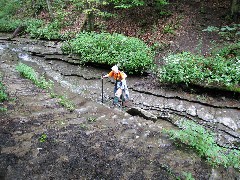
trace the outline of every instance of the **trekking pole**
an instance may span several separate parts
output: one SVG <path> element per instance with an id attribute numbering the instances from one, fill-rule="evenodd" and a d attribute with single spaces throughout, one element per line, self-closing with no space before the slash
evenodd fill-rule
<path id="1" fill-rule="evenodd" d="M 123 95 L 124 97 L 123 93 L 123 89 L 122 92 L 122 96 L 121 94 L 122 103 L 121 104 L 123 109 L 123 107 L 124 101 L 123 103 L 124 98 Z"/>
<path id="2" fill-rule="evenodd" d="M 103 79 L 104 73 L 102 73 L 102 104 L 103 102 Z"/>

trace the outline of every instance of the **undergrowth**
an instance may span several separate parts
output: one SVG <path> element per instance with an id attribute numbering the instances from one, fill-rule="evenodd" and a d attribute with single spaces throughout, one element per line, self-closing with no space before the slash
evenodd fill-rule
<path id="1" fill-rule="evenodd" d="M 179 121 L 178 125 L 180 129 L 181 130 L 164 130 L 163 132 L 167 134 L 176 142 L 180 142 L 194 148 L 199 155 L 207 160 L 209 164 L 215 167 L 221 165 L 225 167 L 233 167 L 239 170 L 240 170 L 240 151 L 238 150 L 232 150 L 222 147 L 221 147 L 217 144 L 215 140 L 214 133 L 211 132 L 205 129 L 203 126 L 199 125 L 192 121 L 183 119 Z"/>
<path id="2" fill-rule="evenodd" d="M 68 54 L 72 53 L 80 55 L 80 63 L 84 64 L 87 63 L 92 63 L 113 65 L 118 64 L 122 69 L 130 74 L 137 73 L 142 73 L 150 69 L 153 65 L 154 55 L 150 47 L 147 46 L 144 42 L 139 39 L 131 37 L 127 37 L 123 35 L 115 33 L 113 34 L 107 33 L 83 32 L 78 34 L 76 38 L 64 43 L 62 47 L 63 52 Z"/>
<path id="3" fill-rule="evenodd" d="M 2 106 L 1 102 L 3 102 L 7 100 L 8 100 L 8 96 L 6 92 L 6 88 L 2 82 L 1 77 L 1 73 L 0 75 L 0 112 L 7 111 L 7 108 L 6 108 Z"/>
<path id="4" fill-rule="evenodd" d="M 64 96 L 60 95 L 56 95 L 53 91 L 53 85 L 54 85 L 52 81 L 48 81 L 42 76 L 38 77 L 37 73 L 35 71 L 32 67 L 27 66 L 26 64 L 20 63 L 16 66 L 17 71 L 19 71 L 22 76 L 30 80 L 37 86 L 43 89 L 45 89 L 49 91 L 52 97 L 56 97 L 59 99 L 59 103 L 63 106 L 67 108 L 68 110 L 73 111 L 75 108 L 73 103 Z"/>
<path id="5" fill-rule="evenodd" d="M 215 86 L 231 90 L 238 90 L 240 85 L 240 43 L 236 43 L 236 44 L 225 47 L 212 53 L 212 56 L 206 57 L 199 55 L 192 54 L 188 52 L 179 53 L 179 54 L 170 55 L 164 59 L 164 64 L 159 70 L 159 78 L 161 82 L 178 83 L 194 84 L 208 86 Z"/>
<path id="6" fill-rule="evenodd" d="M 2 102 L 6 100 L 7 100 L 8 97 L 6 92 L 5 89 L 6 91 L 5 87 L 1 81 L 0 82 L 0 102 Z"/>

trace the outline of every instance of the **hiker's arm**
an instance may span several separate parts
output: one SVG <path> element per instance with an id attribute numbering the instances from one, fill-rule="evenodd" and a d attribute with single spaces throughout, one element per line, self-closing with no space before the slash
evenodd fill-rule
<path id="1" fill-rule="evenodd" d="M 109 74 L 105 75 L 103 75 L 102 78 L 106 78 L 109 77 Z"/>
<path id="2" fill-rule="evenodd" d="M 102 78 L 113 77 L 113 71 L 111 71 L 111 72 L 107 74 L 102 76 Z"/>

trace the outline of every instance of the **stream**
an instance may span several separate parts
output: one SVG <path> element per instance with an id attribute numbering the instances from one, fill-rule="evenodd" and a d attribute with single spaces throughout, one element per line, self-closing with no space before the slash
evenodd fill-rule
<path id="1" fill-rule="evenodd" d="M 167 86 L 159 83 L 156 78 L 150 74 L 145 76 L 136 76 L 128 75 L 127 81 L 131 98 L 131 109 L 121 109 L 134 116 L 141 116 L 148 120 L 152 121 L 164 127 L 174 127 L 178 126 L 178 121 L 183 118 L 190 119 L 212 131 L 217 135 L 217 143 L 222 146 L 236 149 L 240 149 L 240 98 L 239 94 L 211 90 L 195 89 L 191 87 L 187 90 L 183 88 Z M 109 72 L 110 67 L 100 67 L 87 65 L 83 66 L 79 64 L 79 58 L 73 55 L 69 56 L 63 54 L 60 48 L 62 43 L 48 41 L 34 40 L 19 38 L 13 41 L 7 41 L 7 37 L 2 36 L 0 39 L 0 55 L 1 53 L 0 63 L 15 64 L 22 62 L 34 68 L 39 73 L 47 78 L 57 82 L 67 90 L 69 90 L 97 103 L 102 103 L 102 85 L 104 90 L 104 98 L 103 105 L 110 107 L 112 102 L 114 81 L 111 79 L 104 79 L 102 84 L 101 75 Z"/>

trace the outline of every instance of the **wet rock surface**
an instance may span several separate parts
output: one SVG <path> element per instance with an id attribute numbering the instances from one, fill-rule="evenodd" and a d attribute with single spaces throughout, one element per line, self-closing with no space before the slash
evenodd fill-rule
<path id="1" fill-rule="evenodd" d="M 102 72 L 107 73 L 109 69 L 103 69 L 86 66 L 78 66 L 77 59 L 62 55 L 59 44 L 52 42 L 43 42 L 25 39 L 17 40 L 9 43 L 2 38 L 0 51 L 2 55 L 0 60 L 1 64 L 0 69 L 3 74 L 3 79 L 10 95 L 13 99 L 6 105 L 9 110 L 5 113 L 1 113 L 1 129 L 0 133 L 1 139 L 0 143 L 1 151 L 0 177 L 8 179 L 144 179 L 173 179 L 179 177 L 184 179 L 183 172 L 191 173 L 195 179 L 233 179 L 239 177 L 238 173 L 229 169 L 212 169 L 189 148 L 178 148 L 161 132 L 162 128 L 172 129 L 178 120 L 183 117 L 189 118 L 204 125 L 218 133 L 218 144 L 227 145 L 239 149 L 240 106 L 239 100 L 229 96 L 214 97 L 207 94 L 188 93 L 182 90 L 178 91 L 161 86 L 151 77 L 128 77 L 128 82 L 133 105 L 135 109 L 134 113 L 125 113 L 126 109 L 110 109 L 113 84 L 112 80 L 104 80 L 104 104 L 101 103 L 101 90 L 102 82 L 100 78 Z M 14 68 L 18 62 L 24 62 L 33 67 L 37 71 L 47 77 L 54 80 L 57 92 L 67 94 L 70 99 L 74 101 L 77 107 L 73 112 L 69 112 L 58 104 L 58 100 L 50 97 L 50 94 L 37 88 L 29 81 L 21 78 Z M 139 115 L 134 116 L 129 114 Z"/>
<path id="2" fill-rule="evenodd" d="M 240 137 L 240 94 L 236 94 L 212 89 L 205 90 L 199 87 L 182 87 L 178 86 L 174 87 L 161 84 L 160 85 L 156 78 L 150 75 L 139 77 L 129 75 L 127 79 L 132 101 L 132 106 L 143 109 L 139 113 L 139 115 L 148 119 L 143 113 L 144 110 L 148 111 L 148 114 L 151 113 L 150 117 L 156 117 L 160 119 L 164 119 L 176 125 L 179 119 L 185 118 L 190 119 L 214 131 L 217 135 L 218 143 L 223 146 L 239 149 Z M 13 61 L 27 63 L 43 74 L 48 78 L 53 79 L 61 84 L 65 88 L 90 99 L 97 102 L 101 102 L 101 91 L 102 85 L 104 90 L 104 99 L 105 105 L 110 106 L 113 95 L 113 80 L 109 79 L 104 79 L 103 85 L 100 78 L 103 73 L 108 73 L 109 69 L 90 66 L 83 66 L 79 65 L 79 58 L 75 56 L 67 56 L 62 54 L 61 48 L 61 43 L 55 42 L 37 41 L 22 38 L 6 44 L 5 47 L 8 46 L 4 51 L 11 51 L 10 55 Z M 133 115 L 138 115 L 135 111 Z"/>

